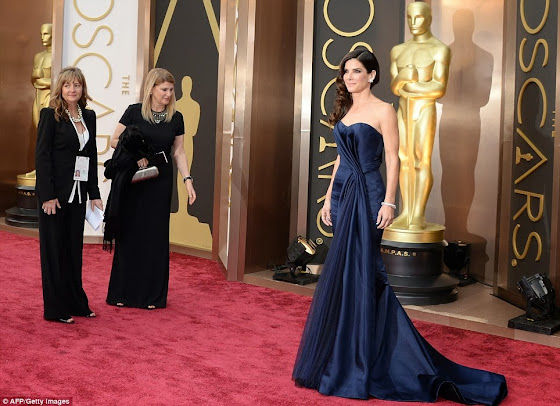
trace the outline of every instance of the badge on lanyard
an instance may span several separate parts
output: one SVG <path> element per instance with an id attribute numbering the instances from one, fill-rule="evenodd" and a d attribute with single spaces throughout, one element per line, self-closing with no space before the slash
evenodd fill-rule
<path id="1" fill-rule="evenodd" d="M 73 179 L 75 180 L 82 181 L 88 181 L 89 159 L 91 158 L 82 156 L 77 156 L 75 166 Z"/>

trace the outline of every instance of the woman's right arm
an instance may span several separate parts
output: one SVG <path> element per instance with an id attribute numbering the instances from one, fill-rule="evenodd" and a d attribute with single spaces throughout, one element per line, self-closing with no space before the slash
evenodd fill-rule
<path id="1" fill-rule="evenodd" d="M 61 207 L 54 190 L 53 155 L 55 128 L 54 110 L 47 108 L 43 108 L 40 113 L 40 118 L 38 123 L 36 151 L 35 156 L 36 178 L 36 187 L 37 195 L 41 204 L 41 209 L 47 214 L 56 214 L 56 209 Z"/>
<path id="2" fill-rule="evenodd" d="M 335 162 L 331 179 L 325 198 L 324 204 L 321 213 L 321 217 L 324 224 L 328 226 L 332 226 L 331 213 L 331 195 L 334 181 L 336 173 L 340 163 L 340 155 L 337 155 L 337 158 Z"/>
<path id="3" fill-rule="evenodd" d="M 126 128 L 123 124 L 119 122 L 117 125 L 115 130 L 110 140 L 110 144 L 112 148 L 116 148 L 117 144 L 118 144 L 119 138 L 121 134 L 125 129 Z"/>
<path id="4" fill-rule="evenodd" d="M 53 146 L 55 130 L 55 126 L 54 109 L 45 108 L 40 111 L 40 117 L 37 130 L 37 138 L 35 158 L 36 176 L 36 184 L 37 194 L 41 202 L 54 199 L 56 198 L 53 179 Z"/>
<path id="5" fill-rule="evenodd" d="M 119 138 L 122 133 L 126 128 L 126 126 L 119 122 L 116 127 L 115 131 L 111 137 L 110 143 L 111 147 L 115 149 L 116 148 L 119 141 Z M 148 166 L 148 160 L 147 158 L 143 158 L 136 162 L 140 168 L 144 168 Z"/>

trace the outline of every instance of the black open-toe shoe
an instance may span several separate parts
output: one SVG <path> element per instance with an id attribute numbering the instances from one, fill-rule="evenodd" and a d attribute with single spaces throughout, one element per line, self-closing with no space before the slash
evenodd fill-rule
<path id="1" fill-rule="evenodd" d="M 154 305 L 148 305 L 147 308 L 148 310 L 152 310 L 156 309 L 156 306 Z"/>
<path id="2" fill-rule="evenodd" d="M 115 305 L 118 307 L 124 307 L 124 303 L 122 302 L 117 302 Z"/>
<path id="3" fill-rule="evenodd" d="M 96 313 L 94 312 L 92 312 L 87 315 L 85 316 L 88 318 L 94 318 L 96 317 Z"/>
<path id="4" fill-rule="evenodd" d="M 55 321 L 67 324 L 72 324 L 74 323 L 74 319 L 71 317 L 66 319 L 62 318 L 54 320 L 52 321 Z"/>

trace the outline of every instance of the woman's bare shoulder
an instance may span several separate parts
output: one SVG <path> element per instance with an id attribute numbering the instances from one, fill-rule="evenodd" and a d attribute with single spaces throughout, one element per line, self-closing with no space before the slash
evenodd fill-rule
<path id="1" fill-rule="evenodd" d="M 380 115 L 391 114 L 395 113 L 395 110 L 392 104 L 384 101 L 380 99 L 376 98 L 371 104 L 371 110 Z"/>

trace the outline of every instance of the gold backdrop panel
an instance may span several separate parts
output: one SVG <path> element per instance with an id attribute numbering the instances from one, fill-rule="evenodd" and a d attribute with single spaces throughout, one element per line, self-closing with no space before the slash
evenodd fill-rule
<path id="1" fill-rule="evenodd" d="M 500 176 L 499 160 L 502 117 L 502 98 L 503 12 L 503 2 L 472 0 L 432 0 L 433 21 L 432 30 L 443 42 L 449 45 L 452 54 L 447 91 L 437 104 L 439 119 L 432 164 L 434 179 L 434 185 L 427 207 L 427 215 L 446 227 L 445 237 L 447 241 L 464 241 L 471 244 L 471 261 L 468 272 L 476 279 L 489 284 L 493 281 L 495 265 L 497 206 Z"/>

